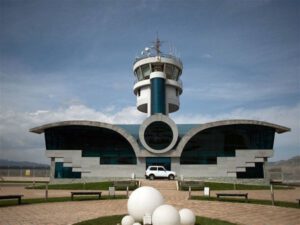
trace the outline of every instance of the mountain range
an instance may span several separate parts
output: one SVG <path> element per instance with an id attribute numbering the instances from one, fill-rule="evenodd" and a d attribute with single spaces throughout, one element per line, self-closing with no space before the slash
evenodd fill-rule
<path id="1" fill-rule="evenodd" d="M 0 159 L 0 167 L 20 167 L 37 168 L 49 168 L 49 165 L 45 164 L 38 163 L 25 161 L 13 161 L 4 159 Z"/>

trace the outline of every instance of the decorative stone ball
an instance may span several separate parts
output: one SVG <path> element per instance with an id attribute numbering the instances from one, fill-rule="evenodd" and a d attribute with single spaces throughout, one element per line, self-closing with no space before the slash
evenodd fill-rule
<path id="1" fill-rule="evenodd" d="M 144 186 L 139 188 L 132 192 L 128 200 L 127 206 L 128 210 L 128 213 L 133 217 L 136 222 L 142 222 L 145 214 L 150 214 L 151 216 L 153 212 L 156 208 L 164 203 L 164 199 L 161 193 L 156 189 L 152 187 Z"/>
<path id="2" fill-rule="evenodd" d="M 169 205 L 162 205 L 155 209 L 155 210 L 152 215 L 152 224 L 155 225 L 180 225 L 180 216 L 177 210 L 173 206 Z"/>
<path id="3" fill-rule="evenodd" d="M 195 215 L 192 210 L 184 208 L 179 211 L 180 219 L 180 224 L 183 225 L 194 225 L 196 221 L 196 219 Z"/>
<path id="4" fill-rule="evenodd" d="M 135 222 L 134 218 L 132 217 L 133 216 L 127 215 L 122 218 L 121 225 L 133 225 Z"/>
<path id="5" fill-rule="evenodd" d="M 132 225 L 141 225 L 141 224 L 137 222 Z"/>

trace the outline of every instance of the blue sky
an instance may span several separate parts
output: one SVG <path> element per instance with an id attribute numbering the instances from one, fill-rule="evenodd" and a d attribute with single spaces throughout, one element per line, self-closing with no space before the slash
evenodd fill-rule
<path id="1" fill-rule="evenodd" d="M 89 0 L 85 1 L 73 0 L 46 1 L 40 0 L 0 0 L 0 148 L 1 158 L 42 162 L 49 162 L 44 155 L 44 136 L 28 133 L 29 128 L 57 120 L 84 119 L 98 120 L 115 123 L 139 123 L 146 117 L 135 109 L 136 100 L 132 90 L 134 79 L 132 68 L 134 58 L 159 35 L 160 39 L 164 41 L 163 50 L 169 51 L 170 46 L 175 46 L 183 62 L 184 68 L 181 79 L 184 85 L 180 111 L 170 115 L 177 123 L 201 123 L 230 118 L 257 119 L 275 123 L 293 128 L 292 132 L 276 136 L 274 160 L 285 159 L 300 154 L 300 7 L 300 1 L 292 0 L 281 1 L 265 0 L 206 0 L 179 0 L 152 1 L 120 0 Z"/>

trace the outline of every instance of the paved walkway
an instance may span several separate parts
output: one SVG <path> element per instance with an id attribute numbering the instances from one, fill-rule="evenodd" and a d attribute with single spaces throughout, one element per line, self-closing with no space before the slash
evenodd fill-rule
<path id="1" fill-rule="evenodd" d="M 0 208 L 0 225 L 70 225 L 77 222 L 102 216 L 109 215 L 126 214 L 126 206 L 127 200 L 103 200 L 99 201 L 85 201 L 69 202 L 25 205 Z M 171 204 L 180 209 L 184 207 L 192 209 L 197 215 L 221 219 L 244 225 L 300 225 L 300 210 L 296 209 L 270 206 L 238 203 L 230 203 L 210 201 L 195 201 L 187 200 L 187 192 L 179 192 L 175 190 L 169 190 L 162 189 L 161 192 L 166 199 L 166 203 Z M 54 191 L 53 194 L 63 194 L 70 193 L 69 191 Z M 290 195 L 291 190 L 288 190 L 279 195 Z M 1 187 L 0 194 L 7 192 L 6 188 Z M 153 186 L 165 185 L 162 183 L 153 183 Z M 299 188 L 293 195 L 299 194 Z"/>

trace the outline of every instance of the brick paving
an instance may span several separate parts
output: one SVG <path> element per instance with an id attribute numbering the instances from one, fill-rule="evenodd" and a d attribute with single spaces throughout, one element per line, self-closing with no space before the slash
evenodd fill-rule
<path id="1" fill-rule="evenodd" d="M 160 189 L 166 200 L 166 203 L 174 205 L 177 209 L 184 208 L 191 208 L 197 215 L 221 219 L 240 224 L 249 225 L 300 225 L 300 210 L 296 209 L 279 207 L 239 203 L 232 203 L 209 201 L 201 201 L 187 200 L 187 192 L 181 192 L 168 188 L 167 190 L 159 187 L 171 187 L 169 182 L 167 186 L 162 182 L 154 182 L 150 184 Z M 83 201 L 39 204 L 4 207 L 0 208 L 0 225 L 70 225 L 80 221 L 108 215 L 126 214 L 126 204 L 127 200 L 101 200 L 99 201 L 96 200 L 92 201 Z M 275 197 L 291 199 L 296 196 L 300 196 L 300 189 L 295 190 L 287 190 L 275 192 Z M 71 191 L 51 191 L 49 196 L 69 196 Z M 25 197 L 34 196 L 38 197 L 44 193 L 42 190 L 30 190 Z M 17 191 L 18 189 L 14 189 L 6 190 L 9 188 L 2 187 L 0 191 L 0 195 L 12 191 Z M 256 192 L 246 191 L 252 194 L 253 199 L 256 195 Z M 267 197 L 267 193 L 260 195 Z M 143 185 L 150 185 L 147 182 Z M 17 187 L 20 191 L 22 187 Z M 292 196 L 290 198 L 285 196 Z"/>

